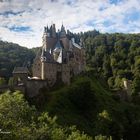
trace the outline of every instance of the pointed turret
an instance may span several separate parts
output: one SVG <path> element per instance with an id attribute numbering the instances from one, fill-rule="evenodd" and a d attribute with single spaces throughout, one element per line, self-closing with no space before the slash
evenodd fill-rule
<path id="1" fill-rule="evenodd" d="M 43 36 L 51 37 L 50 36 L 50 32 L 48 26 L 46 27 L 44 27 L 44 31 Z"/>
<path id="2" fill-rule="evenodd" d="M 52 27 L 52 37 L 56 38 L 56 31 L 55 24 L 53 24 Z"/>
<path id="3" fill-rule="evenodd" d="M 47 33 L 49 31 L 48 24 L 47 26 Z"/>
<path id="4" fill-rule="evenodd" d="M 65 28 L 62 23 L 61 30 L 61 31 L 65 31 Z"/>
<path id="5" fill-rule="evenodd" d="M 63 25 L 63 23 L 61 27 L 60 37 L 66 37 L 66 33 L 65 28 Z"/>
<path id="6" fill-rule="evenodd" d="M 47 29 L 48 28 L 44 27 L 44 31 L 42 39 L 43 47 L 45 51 L 47 47 L 46 45 L 47 37 L 48 37 L 47 30 Z"/>

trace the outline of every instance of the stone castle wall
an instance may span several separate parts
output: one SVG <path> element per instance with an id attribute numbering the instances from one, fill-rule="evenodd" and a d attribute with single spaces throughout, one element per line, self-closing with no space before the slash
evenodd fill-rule
<path id="1" fill-rule="evenodd" d="M 41 63 L 40 58 L 36 58 L 34 61 L 32 70 L 33 72 L 33 76 L 41 78 Z"/>
<path id="2" fill-rule="evenodd" d="M 44 66 L 45 71 L 44 69 L 45 79 L 47 79 L 50 85 L 51 85 L 55 84 L 57 75 L 57 64 L 53 63 L 45 63 L 45 68 Z"/>
<path id="3" fill-rule="evenodd" d="M 67 84 L 69 85 L 70 83 L 70 69 L 69 64 L 62 64 L 62 81 Z"/>
<path id="4" fill-rule="evenodd" d="M 39 92 L 40 89 L 46 87 L 47 88 L 48 87 L 48 83 L 47 80 L 28 80 L 26 83 L 26 96 L 30 98 L 32 98 L 36 96 L 38 96 Z"/>
<path id="5" fill-rule="evenodd" d="M 34 60 L 32 72 L 33 72 L 33 76 L 29 81 L 28 76 L 29 75 L 21 75 L 16 73 L 13 77 L 19 77 L 21 78 L 21 82 L 25 87 L 25 94 L 26 92 L 28 97 L 33 97 L 38 95 L 39 94 L 39 90 L 44 87 L 48 88 L 49 87 L 53 87 L 56 83 L 61 82 L 62 82 L 66 84 L 70 84 L 70 81 L 71 77 L 80 73 L 85 70 L 85 50 L 79 45 L 75 43 L 74 39 L 70 34 L 66 34 L 66 32 L 64 26 L 62 25 L 61 29 L 57 33 L 55 28 L 55 24 L 53 24 L 50 28 L 46 27 L 44 29 L 42 45 L 42 49 L 39 51 Z M 17 85 L 19 85 L 18 82 Z"/>

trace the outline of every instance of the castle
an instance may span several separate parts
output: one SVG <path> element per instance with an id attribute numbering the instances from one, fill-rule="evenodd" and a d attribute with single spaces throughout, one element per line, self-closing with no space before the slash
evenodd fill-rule
<path id="1" fill-rule="evenodd" d="M 42 50 L 37 54 L 33 64 L 33 78 L 45 80 L 47 80 L 49 85 L 51 86 L 55 84 L 58 80 L 58 82 L 61 81 L 66 84 L 68 84 L 70 83 L 70 79 L 71 77 L 80 73 L 83 71 L 84 71 L 86 63 L 85 58 L 85 50 L 80 41 L 79 44 L 75 43 L 75 41 L 68 30 L 66 34 L 65 28 L 62 24 L 61 29 L 60 31 L 59 29 L 57 33 L 56 31 L 55 24 L 54 24 L 49 27 L 44 27 L 44 31 L 42 39 L 43 41 Z"/>
<path id="2" fill-rule="evenodd" d="M 75 41 L 72 34 L 68 30 L 66 33 L 65 28 L 62 24 L 61 29 L 60 31 L 59 29 L 57 33 L 56 31 L 55 24 L 54 24 L 49 27 L 44 27 L 44 31 L 42 39 L 43 43 L 42 47 L 37 54 L 34 60 L 32 70 L 32 77 L 28 77 L 28 69 L 25 67 L 15 67 L 13 72 L 14 82 L 14 89 L 18 89 L 23 91 L 23 93 L 25 93 L 27 97 L 32 98 L 38 96 L 41 89 L 43 88 L 52 87 L 56 84 L 61 82 L 68 85 L 70 84 L 70 81 L 73 76 L 79 74 L 85 70 L 86 63 L 85 56 L 85 50 L 80 41 L 77 44 Z"/>

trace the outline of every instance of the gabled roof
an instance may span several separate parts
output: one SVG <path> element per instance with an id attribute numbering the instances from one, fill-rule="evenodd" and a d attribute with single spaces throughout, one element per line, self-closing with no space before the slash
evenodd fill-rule
<path id="1" fill-rule="evenodd" d="M 79 44 L 75 43 L 74 39 L 70 40 L 72 41 L 72 45 L 75 47 L 79 49 L 81 49 L 81 46 Z"/>
<path id="2" fill-rule="evenodd" d="M 64 48 L 62 41 L 58 39 L 58 40 L 54 48 L 54 52 L 60 52 L 62 48 Z"/>
<path id="3" fill-rule="evenodd" d="M 21 74 L 25 73 L 29 73 L 28 69 L 26 68 L 28 67 L 15 67 L 13 71 L 13 74 L 20 74 L 23 73 Z"/>
<path id="4" fill-rule="evenodd" d="M 45 57 L 46 58 L 46 62 L 54 62 L 54 60 L 51 54 L 50 53 L 50 52 L 43 50 L 42 51 L 41 57 Z"/>

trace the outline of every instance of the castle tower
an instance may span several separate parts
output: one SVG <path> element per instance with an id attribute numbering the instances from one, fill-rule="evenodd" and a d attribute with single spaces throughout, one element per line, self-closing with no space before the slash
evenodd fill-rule
<path id="1" fill-rule="evenodd" d="M 53 24 L 52 27 L 52 37 L 55 38 L 56 38 L 56 31 L 55 24 Z"/>
<path id="2" fill-rule="evenodd" d="M 33 68 L 33 76 L 41 78 L 43 80 L 47 80 L 50 85 L 54 85 L 53 84 L 61 79 L 63 82 L 69 84 L 70 82 L 70 78 L 74 75 L 81 73 L 85 68 L 85 49 L 81 46 L 83 46 L 83 44 L 81 40 L 80 45 L 73 40 L 72 38 L 72 34 L 68 31 L 68 35 L 66 32 L 65 28 L 62 23 L 61 29 L 56 32 L 55 24 L 53 24 L 49 27 L 44 27 L 43 40 L 42 52 L 40 49 L 38 56 L 34 61 Z"/>
<path id="3" fill-rule="evenodd" d="M 45 51 L 47 50 L 47 46 L 46 41 L 47 43 L 47 38 L 49 34 L 47 31 L 47 29 L 48 28 L 44 27 L 44 31 L 42 39 L 43 47 Z"/>
<path id="4" fill-rule="evenodd" d="M 42 39 L 42 42 L 44 50 L 49 52 L 53 47 L 56 43 L 57 40 L 56 35 L 56 31 L 55 24 L 51 25 L 49 29 L 47 25 L 47 27 L 44 27 L 44 31 Z"/>
<path id="5" fill-rule="evenodd" d="M 45 26 L 46 30 L 45 31 L 48 38 L 49 36 L 50 38 L 50 32 L 48 26 L 48 24 L 46 28 Z"/>
<path id="6" fill-rule="evenodd" d="M 65 37 L 66 37 L 66 33 L 65 28 L 62 23 L 60 34 L 60 38 Z"/>
<path id="7" fill-rule="evenodd" d="M 42 50 L 41 61 L 41 79 L 44 80 L 45 78 L 45 67 L 46 57 L 44 55 L 44 50 Z"/>
<path id="8" fill-rule="evenodd" d="M 60 34 L 60 40 L 62 40 L 64 47 L 65 50 L 68 50 L 69 48 L 69 38 L 68 40 L 66 33 L 65 28 L 62 23 Z"/>

